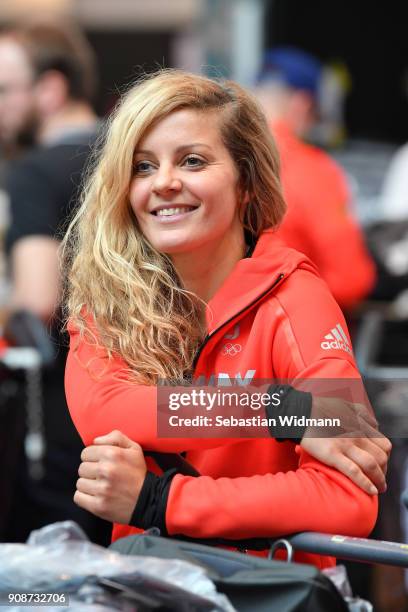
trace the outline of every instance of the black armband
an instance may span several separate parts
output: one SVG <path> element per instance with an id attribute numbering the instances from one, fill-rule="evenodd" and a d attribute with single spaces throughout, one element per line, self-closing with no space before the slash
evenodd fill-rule
<path id="1" fill-rule="evenodd" d="M 168 497 L 171 484 L 173 478 L 178 473 L 177 469 L 170 469 L 160 476 L 148 471 L 141 489 L 138 500 L 129 523 L 132 526 L 142 528 L 146 530 L 152 527 L 157 527 L 160 531 L 161 535 L 166 536 L 168 535 L 165 521 Z"/>
<path id="2" fill-rule="evenodd" d="M 299 444 L 303 438 L 307 425 L 297 426 L 296 421 L 301 417 L 310 418 L 312 407 L 312 393 L 300 391 L 289 385 L 271 385 L 268 389 L 268 393 L 271 397 L 279 394 L 280 402 L 277 406 L 272 403 L 266 407 L 266 415 L 269 421 L 268 428 L 271 436 L 280 442 L 289 440 Z M 281 420 L 285 417 L 292 417 L 296 417 L 293 424 L 286 424 Z M 275 419 L 276 425 L 273 424 Z"/>

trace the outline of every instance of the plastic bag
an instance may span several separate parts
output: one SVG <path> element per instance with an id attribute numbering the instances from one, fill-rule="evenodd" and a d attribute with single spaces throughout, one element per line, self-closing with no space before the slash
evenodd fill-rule
<path id="1" fill-rule="evenodd" d="M 15 592 L 63 592 L 69 594 L 70 610 L 76 609 L 72 604 L 76 603 L 88 611 L 100 609 L 79 603 L 81 598 L 91 605 L 101 603 L 105 606 L 101 592 L 123 591 L 128 603 L 132 590 L 139 593 L 139 604 L 133 610 L 148 610 L 149 597 L 179 610 L 218 610 L 230 612 L 235 611 L 225 596 L 216 592 L 215 586 L 202 568 L 184 561 L 159 559 L 152 557 L 130 557 L 116 553 L 91 543 L 79 527 L 70 521 L 49 525 L 31 534 L 26 544 L 0 544 L 0 593 Z M 110 609 L 129 610 L 129 607 L 118 608 L 110 602 L 106 605 Z M 90 594 L 90 584 L 97 594 L 93 599 Z M 65 608 L 60 605 L 54 609 L 60 612 Z"/>
<path id="2" fill-rule="evenodd" d="M 352 591 L 348 578 L 346 569 L 344 565 L 337 565 L 336 567 L 324 569 L 323 572 L 328 578 L 330 578 L 346 601 L 350 612 L 373 612 L 373 606 L 369 602 L 358 597 L 354 597 Z"/>

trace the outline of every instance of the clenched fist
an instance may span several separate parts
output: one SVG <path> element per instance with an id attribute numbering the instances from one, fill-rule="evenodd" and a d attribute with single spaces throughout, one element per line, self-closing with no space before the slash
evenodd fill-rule
<path id="1" fill-rule="evenodd" d="M 106 520 L 119 523 L 128 524 L 135 508 L 147 471 L 145 459 L 141 447 L 119 431 L 115 430 L 108 434 L 95 439 L 92 445 L 85 448 L 82 452 L 76 491 L 74 497 L 74 502 L 86 510 L 97 516 Z"/>

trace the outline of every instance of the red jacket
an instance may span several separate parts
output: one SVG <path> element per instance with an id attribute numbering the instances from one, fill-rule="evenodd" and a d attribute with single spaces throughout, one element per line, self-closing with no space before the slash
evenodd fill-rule
<path id="1" fill-rule="evenodd" d="M 279 230 L 280 237 L 291 247 L 303 252 L 315 263 L 338 303 L 343 308 L 350 308 L 363 299 L 373 287 L 375 279 L 375 266 L 365 246 L 362 233 L 350 209 L 350 194 L 345 175 L 338 165 L 323 151 L 303 142 L 294 135 L 286 124 L 281 122 L 272 126 L 272 131 L 278 145 L 281 159 L 281 178 L 285 199 L 288 205 L 288 212 Z"/>
<path id="2" fill-rule="evenodd" d="M 290 442 L 279 443 L 272 439 L 247 439 L 243 440 L 158 438 L 156 432 L 156 388 L 122 383 L 115 374 L 124 366 L 119 357 L 107 362 L 102 348 L 97 352 L 71 327 L 71 347 L 67 362 L 66 391 L 71 416 L 85 444 L 90 445 L 95 437 L 119 429 L 146 449 L 173 452 L 187 451 L 187 458 L 203 475 L 197 478 L 179 475 L 172 480 L 166 514 L 166 526 L 169 534 L 182 534 L 198 538 L 227 538 L 232 539 L 278 535 L 308 530 L 365 537 L 374 526 L 378 500 L 367 495 L 342 474 L 312 458 L 301 448 Z M 241 259 L 207 307 L 208 336 L 198 359 L 195 376 L 245 377 L 249 370 L 256 379 L 337 378 L 355 378 L 359 376 L 352 355 L 341 348 L 321 347 L 325 336 L 338 324 L 347 329 L 342 313 L 312 264 L 305 256 L 284 246 L 271 230 L 261 235 L 252 258 Z M 225 353 L 226 335 L 238 332 L 241 351 L 233 355 Z M 303 554 L 296 558 L 312 560 L 320 567 L 333 563 L 327 558 Z M 113 539 L 138 531 L 131 527 L 116 524 Z M 94 357 L 91 376 L 85 366 Z M 104 371 L 100 379 L 92 374 Z"/>

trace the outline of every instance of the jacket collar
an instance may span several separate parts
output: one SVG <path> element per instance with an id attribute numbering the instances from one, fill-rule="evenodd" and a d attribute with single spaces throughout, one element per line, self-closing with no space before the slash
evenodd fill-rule
<path id="1" fill-rule="evenodd" d="M 282 281 L 289 276 L 299 267 L 306 267 L 312 270 L 317 274 L 317 270 L 306 256 L 286 246 L 280 238 L 276 235 L 274 229 L 264 231 L 258 241 L 251 257 L 242 259 L 238 262 L 215 295 L 208 304 L 206 314 L 208 334 L 210 334 L 215 330 L 247 308 L 270 290 L 278 280 L 279 276 L 283 275 Z"/>

